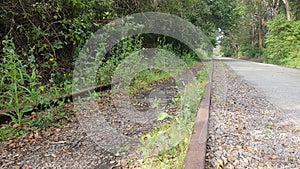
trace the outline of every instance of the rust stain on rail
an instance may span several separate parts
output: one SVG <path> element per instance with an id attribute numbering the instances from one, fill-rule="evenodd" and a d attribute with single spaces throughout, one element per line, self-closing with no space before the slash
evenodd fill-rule
<path id="1" fill-rule="evenodd" d="M 205 167 L 206 145 L 207 141 L 208 127 L 208 121 L 210 109 L 210 105 L 211 91 L 212 82 L 213 64 L 209 75 L 209 82 L 205 88 L 205 91 L 201 102 L 200 105 L 195 122 L 193 131 L 189 146 L 184 165 L 184 169 L 204 169 Z"/>

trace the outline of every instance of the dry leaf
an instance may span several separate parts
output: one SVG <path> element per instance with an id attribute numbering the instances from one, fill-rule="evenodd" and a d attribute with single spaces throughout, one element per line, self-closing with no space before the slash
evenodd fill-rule
<path id="1" fill-rule="evenodd" d="M 224 163 L 221 159 L 217 159 L 219 166 L 224 167 Z"/>
<path id="2" fill-rule="evenodd" d="M 15 154 L 14 156 L 13 154 L 13 158 L 16 158 L 20 156 L 19 154 Z"/>

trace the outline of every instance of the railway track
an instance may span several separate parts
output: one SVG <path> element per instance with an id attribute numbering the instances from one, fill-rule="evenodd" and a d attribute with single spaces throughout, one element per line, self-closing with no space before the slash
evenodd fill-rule
<path id="1" fill-rule="evenodd" d="M 199 108 L 196 118 L 193 131 L 185 161 L 184 168 L 185 169 L 203 169 L 205 168 L 206 148 L 208 132 L 208 122 L 210 109 L 211 95 L 212 84 L 213 70 L 214 66 L 212 66 L 212 67 L 209 74 L 209 82 L 206 87 Z"/>
<path id="2" fill-rule="evenodd" d="M 209 82 L 210 82 L 206 87 L 204 95 L 200 106 L 195 124 L 193 135 L 189 146 L 189 150 L 186 158 L 185 165 L 184 167 L 187 169 L 196 167 L 198 169 L 200 165 L 201 166 L 204 165 L 205 155 L 206 141 L 207 121 L 209 108 L 210 98 L 210 90 L 212 70 L 211 71 L 209 77 Z M 73 98 L 79 96 L 84 96 L 88 94 L 89 92 L 94 91 L 106 91 L 110 89 L 111 89 L 114 84 L 109 84 L 107 85 L 93 87 L 74 93 L 58 98 L 59 100 L 63 100 L 67 102 L 68 100 L 73 101 Z M 5 110 L 1 110 L 1 112 L 9 112 L 12 110 L 7 109 Z M 199 143 L 199 133 L 202 137 L 202 142 Z M 42 105 L 38 105 L 34 107 L 42 107 Z"/>
<path id="3" fill-rule="evenodd" d="M 77 92 L 73 92 L 64 96 L 57 98 L 52 98 L 50 102 L 51 105 L 57 105 L 57 101 L 63 101 L 65 103 L 69 102 L 73 102 L 73 99 L 77 97 L 81 97 L 86 96 L 91 92 L 95 91 L 96 92 L 103 91 L 111 89 L 112 86 L 118 83 L 119 82 L 114 82 L 116 83 L 111 83 L 109 84 L 96 86 L 88 88 L 82 90 Z M 46 108 L 50 108 L 47 105 L 43 104 L 34 105 L 30 103 L 20 106 L 20 109 L 22 109 L 26 106 L 33 106 L 33 110 L 24 113 L 26 114 L 30 114 L 31 112 L 38 111 L 42 111 L 48 109 Z M 3 113 L 8 113 L 13 112 L 13 109 L 1 109 L 0 112 L 0 123 L 3 123 L 9 120 L 10 118 L 4 115 Z M 56 101 L 54 101 L 55 99 Z"/>

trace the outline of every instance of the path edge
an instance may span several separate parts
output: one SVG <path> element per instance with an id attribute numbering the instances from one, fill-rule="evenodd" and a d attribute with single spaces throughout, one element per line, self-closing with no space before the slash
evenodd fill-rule
<path id="1" fill-rule="evenodd" d="M 209 73 L 208 80 L 208 84 L 206 85 L 204 93 L 198 110 L 194 125 L 193 131 L 188 149 L 184 164 L 184 169 L 203 169 L 205 168 L 206 148 L 208 132 L 208 122 L 210 110 L 211 96 L 212 82 L 214 65 L 214 61 L 212 61 L 212 66 Z"/>

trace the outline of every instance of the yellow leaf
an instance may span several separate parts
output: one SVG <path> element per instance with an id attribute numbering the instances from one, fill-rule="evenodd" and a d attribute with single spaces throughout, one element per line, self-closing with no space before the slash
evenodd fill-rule
<path id="1" fill-rule="evenodd" d="M 224 167 L 224 164 L 222 160 L 221 159 L 217 159 L 218 163 L 221 167 Z"/>
<path id="2" fill-rule="evenodd" d="M 141 135 L 141 139 L 143 139 L 147 138 L 147 135 L 143 135 L 142 137 Z"/>

